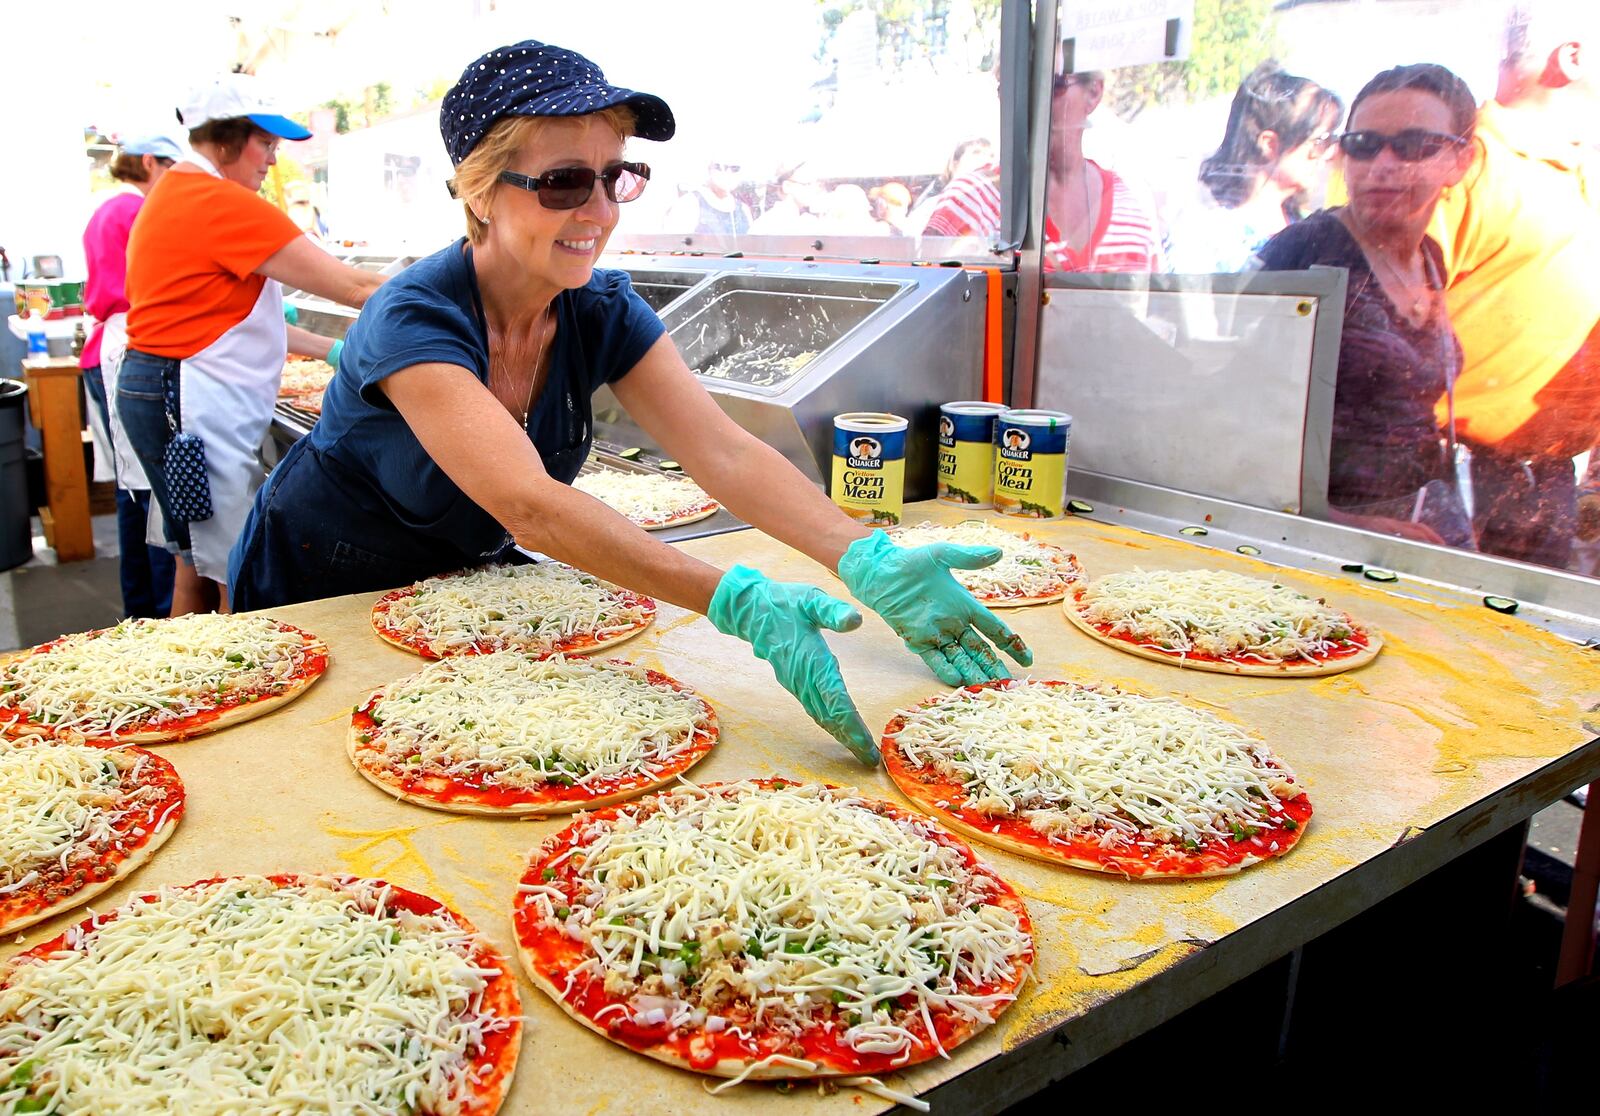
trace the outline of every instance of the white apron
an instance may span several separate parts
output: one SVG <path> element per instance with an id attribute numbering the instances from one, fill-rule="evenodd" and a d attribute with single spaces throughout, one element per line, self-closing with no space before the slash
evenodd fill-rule
<path id="1" fill-rule="evenodd" d="M 281 284 L 268 278 L 250 314 L 197 354 L 181 360 L 180 380 L 181 429 L 199 437 L 204 444 L 213 515 L 210 519 L 188 524 L 196 574 L 223 584 L 227 580 L 229 554 L 244 525 L 256 491 L 265 478 L 259 450 L 271 422 L 288 348 Z M 148 538 L 152 545 L 166 546 L 157 504 L 153 502 Z M 191 153 L 186 159 L 221 177 L 202 157 Z"/>
<path id="2" fill-rule="evenodd" d="M 85 408 L 88 414 L 88 424 L 92 445 L 92 464 L 91 481 L 98 483 L 115 480 L 116 475 L 112 434 L 107 424 L 108 418 L 86 393 Z M 105 369 L 104 345 L 102 345 L 101 370 L 103 384 L 107 381 Z M 114 410 L 115 394 L 106 395 L 108 409 Z M 91 329 L 98 327 L 103 328 L 104 323 L 92 323 Z"/>
<path id="3" fill-rule="evenodd" d="M 104 457 L 114 472 L 114 478 L 102 478 L 100 474 L 101 451 L 100 434 L 96 438 L 96 479 L 114 479 L 117 487 L 129 491 L 147 491 L 150 487 L 142 466 L 128 441 L 115 405 L 117 380 L 126 350 L 126 312 L 120 312 L 110 316 L 103 324 L 101 340 L 101 373 L 110 405 L 109 428 L 104 435 L 109 449 Z"/>

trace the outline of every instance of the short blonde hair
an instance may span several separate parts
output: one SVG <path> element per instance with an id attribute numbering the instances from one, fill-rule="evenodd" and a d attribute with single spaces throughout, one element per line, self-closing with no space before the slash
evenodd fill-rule
<path id="1" fill-rule="evenodd" d="M 450 183 L 451 193 L 463 203 L 468 239 L 473 246 L 482 243 L 487 233 L 487 222 L 479 218 L 478 213 L 487 211 L 488 202 L 502 171 L 507 170 L 522 147 L 555 121 L 580 119 L 586 116 L 596 117 L 611 127 L 624 142 L 635 134 L 636 123 L 633 111 L 625 105 L 615 105 L 581 116 L 510 116 L 497 121 L 456 169 Z"/>

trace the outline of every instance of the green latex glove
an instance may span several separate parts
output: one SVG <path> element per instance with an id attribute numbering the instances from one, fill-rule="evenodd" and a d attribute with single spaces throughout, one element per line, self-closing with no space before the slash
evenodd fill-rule
<path id="1" fill-rule="evenodd" d="M 288 325 L 297 325 L 299 318 L 299 311 L 297 307 L 293 305 L 285 303 L 283 310 L 285 320 Z"/>
<path id="2" fill-rule="evenodd" d="M 737 565 L 722 576 L 706 614 L 718 631 L 748 641 L 757 657 L 770 663 L 779 683 L 798 699 L 810 717 L 865 764 L 876 766 L 880 757 L 878 750 L 844 684 L 838 664 L 820 630 L 844 632 L 859 628 L 863 616 L 848 604 L 807 585 L 774 582 L 759 571 Z"/>
<path id="3" fill-rule="evenodd" d="M 883 531 L 878 531 L 849 545 L 839 563 L 839 575 L 854 596 L 879 614 L 944 683 L 953 686 L 1009 677 L 1008 671 L 984 637 L 1003 649 L 1022 666 L 1031 666 L 1034 657 L 1023 641 L 989 610 L 978 603 L 949 573 L 950 569 L 977 569 L 993 564 L 1003 554 L 998 548 L 963 546 L 949 543 L 907 548 L 896 546 Z"/>
<path id="4" fill-rule="evenodd" d="M 343 339 L 336 339 L 333 342 L 327 357 L 327 363 L 337 370 L 344 345 Z"/>

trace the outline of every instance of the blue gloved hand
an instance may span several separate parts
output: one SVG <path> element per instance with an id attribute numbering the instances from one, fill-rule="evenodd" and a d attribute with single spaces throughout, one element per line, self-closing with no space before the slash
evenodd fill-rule
<path id="1" fill-rule="evenodd" d="M 942 681 L 953 686 L 1009 677 L 1009 672 L 985 639 L 985 635 L 1024 667 L 1032 665 L 1032 652 L 998 617 L 978 603 L 950 574 L 949 569 L 978 569 L 998 561 L 1002 553 L 998 548 L 963 546 L 949 543 L 907 548 L 897 547 L 883 531 L 876 531 L 848 546 L 839 564 L 838 574 L 856 598 L 877 612 Z"/>
<path id="2" fill-rule="evenodd" d="M 855 755 L 862 763 L 875 766 L 880 758 L 878 750 L 844 684 L 838 664 L 820 629 L 844 632 L 859 628 L 863 618 L 855 608 L 808 585 L 774 582 L 759 571 L 737 565 L 722 576 L 706 614 L 718 631 L 748 641 L 757 656 L 770 663 L 779 683 L 798 699 L 810 717 Z"/>
<path id="3" fill-rule="evenodd" d="M 333 342 L 327 357 L 327 363 L 337 370 L 344 345 L 344 339 L 336 339 Z"/>

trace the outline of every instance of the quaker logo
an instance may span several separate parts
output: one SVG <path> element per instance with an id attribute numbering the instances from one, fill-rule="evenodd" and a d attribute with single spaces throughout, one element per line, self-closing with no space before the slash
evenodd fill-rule
<path id="1" fill-rule="evenodd" d="M 866 436 L 858 436 L 849 443 L 850 455 L 847 460 L 851 468 L 880 469 L 882 465 L 882 448 L 879 440 Z"/>
<path id="2" fill-rule="evenodd" d="M 1030 461 L 1032 456 L 1030 448 L 1031 439 L 1027 432 L 1018 428 L 1010 427 L 1003 430 L 1001 438 L 1001 456 L 1008 459 L 1022 461 Z"/>
<path id="3" fill-rule="evenodd" d="M 941 444 L 948 446 L 955 445 L 955 423 L 949 415 L 940 415 L 938 431 Z"/>

